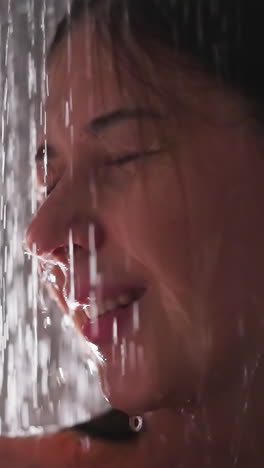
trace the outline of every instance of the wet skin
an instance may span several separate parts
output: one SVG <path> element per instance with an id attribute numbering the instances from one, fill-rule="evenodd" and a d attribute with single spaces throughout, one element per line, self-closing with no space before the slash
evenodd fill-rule
<path id="1" fill-rule="evenodd" d="M 101 46 L 100 58 L 95 67 L 92 52 L 83 40 L 88 24 L 80 24 L 73 31 L 71 43 L 72 53 L 70 69 L 65 41 L 55 51 L 49 67 L 49 94 L 46 104 L 46 132 L 40 133 L 37 163 L 39 187 L 46 185 L 49 193 L 41 202 L 39 209 L 28 229 L 27 240 L 29 248 L 36 246 L 41 266 L 47 260 L 53 264 L 52 270 L 56 278 L 56 285 L 49 288 L 65 313 L 69 313 L 66 298 L 69 293 L 69 229 L 72 233 L 74 260 L 74 285 L 83 305 L 91 287 L 91 270 L 88 276 L 91 253 L 90 225 L 94 230 L 94 246 L 101 283 L 99 296 L 106 291 L 107 295 L 143 291 L 138 299 L 139 327 L 133 325 L 133 308 L 115 312 L 118 339 L 115 343 L 110 332 L 104 340 L 93 337 L 105 361 L 101 369 L 102 385 L 112 405 L 131 414 L 157 412 L 148 416 L 159 434 L 162 426 L 167 441 L 176 426 L 183 435 L 187 423 L 180 411 L 196 415 L 202 428 L 201 402 L 214 433 L 217 447 L 230 446 L 230 438 L 235 428 L 236 412 L 242 409 L 236 406 L 243 382 L 245 365 L 252 369 L 262 349 L 263 247 L 264 224 L 262 215 L 264 198 L 263 179 L 262 137 L 249 118 L 245 103 L 236 94 L 218 86 L 197 70 L 184 67 L 179 58 L 179 65 L 165 73 L 140 52 L 136 50 L 143 72 L 161 92 L 156 94 L 133 76 L 125 65 L 120 67 L 118 80 L 109 48 Z M 81 305 L 75 309 L 75 322 L 81 331 L 87 330 L 87 317 Z M 261 374 L 254 404 L 251 409 L 250 421 L 255 421 L 260 412 L 258 394 L 264 383 Z M 43 175 L 45 141 L 48 147 L 47 179 Z M 185 453 L 185 441 L 179 436 L 178 452 Z M 175 457 L 173 444 L 168 442 L 167 453 Z M 245 447 L 253 445 L 245 434 Z"/>

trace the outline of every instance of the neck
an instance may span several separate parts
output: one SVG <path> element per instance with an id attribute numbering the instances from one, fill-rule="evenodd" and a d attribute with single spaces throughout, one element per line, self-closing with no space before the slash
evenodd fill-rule
<path id="1" fill-rule="evenodd" d="M 145 439 L 149 444 L 158 466 L 175 466 L 175 462 L 187 468 L 202 468 L 206 467 L 225 468 L 233 467 L 240 468 L 259 468 L 264 466 L 264 436 L 263 425 L 264 407 L 263 403 L 264 383 L 264 367 L 263 362 L 256 363 L 248 371 L 244 371 L 243 376 L 228 390 L 220 392 L 213 397 L 207 397 L 201 398 L 201 403 L 184 408 L 172 404 L 170 407 L 146 414 L 146 419 L 148 426 Z"/>

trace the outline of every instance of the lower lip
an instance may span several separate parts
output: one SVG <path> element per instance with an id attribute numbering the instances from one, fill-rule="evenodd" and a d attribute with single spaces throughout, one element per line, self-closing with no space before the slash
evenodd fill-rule
<path id="1" fill-rule="evenodd" d="M 98 346 L 108 343 L 114 343 L 115 338 L 114 335 L 114 324 L 116 320 L 117 335 L 117 339 L 124 334 L 126 328 L 128 330 L 130 323 L 132 326 L 133 318 L 134 303 L 126 307 L 121 307 L 112 311 L 108 312 L 103 315 L 99 316 L 96 322 L 92 322 L 88 319 L 82 328 L 82 332 L 86 339 Z"/>

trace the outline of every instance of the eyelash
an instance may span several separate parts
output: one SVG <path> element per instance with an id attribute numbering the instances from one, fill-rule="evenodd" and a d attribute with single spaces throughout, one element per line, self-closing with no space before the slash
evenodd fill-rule
<path id="1" fill-rule="evenodd" d="M 116 167 L 114 166 L 120 167 L 124 165 L 134 161 L 142 156 L 142 154 L 138 153 L 132 153 L 130 154 L 124 155 L 118 158 L 112 159 L 106 159 L 103 164 L 103 167 Z"/>
<path id="2" fill-rule="evenodd" d="M 103 164 L 103 167 L 121 167 L 139 159 L 157 154 L 161 152 L 161 150 L 151 150 L 153 151 L 138 152 L 126 154 L 118 158 L 110 160 L 106 158 Z M 46 192 L 47 196 L 49 196 L 58 183 L 56 182 L 51 185 L 51 186 L 46 188 Z"/>
<path id="3" fill-rule="evenodd" d="M 108 167 L 115 166 L 121 166 L 142 158 L 145 157 L 160 153 L 160 150 L 151 150 L 153 151 L 138 152 L 126 154 L 118 158 L 110 160 L 105 160 L 104 165 L 104 166 Z"/>

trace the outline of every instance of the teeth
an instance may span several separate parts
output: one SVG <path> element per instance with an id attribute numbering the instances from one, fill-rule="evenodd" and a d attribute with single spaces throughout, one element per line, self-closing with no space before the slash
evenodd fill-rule
<path id="1" fill-rule="evenodd" d="M 120 295 L 117 300 L 120 305 L 127 305 L 131 303 L 134 299 L 134 296 L 131 294 L 126 294 L 124 295 Z"/>
<path id="2" fill-rule="evenodd" d="M 86 309 L 86 315 L 90 318 L 95 320 L 96 316 L 100 316 L 117 308 L 121 306 L 123 306 L 121 307 L 127 306 L 132 303 L 135 299 L 135 295 L 131 294 L 124 294 L 119 296 L 115 299 L 107 299 L 106 301 L 97 303 L 93 301 L 88 309 Z"/>

